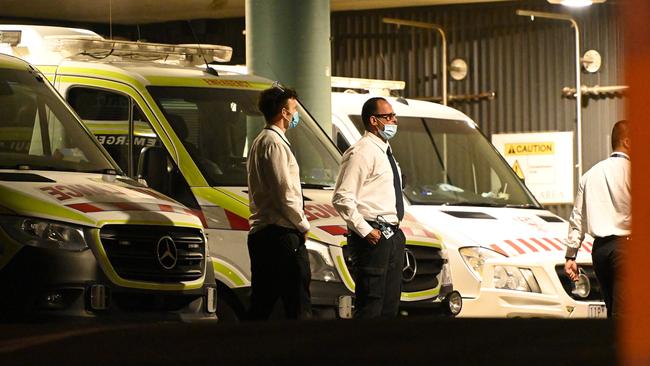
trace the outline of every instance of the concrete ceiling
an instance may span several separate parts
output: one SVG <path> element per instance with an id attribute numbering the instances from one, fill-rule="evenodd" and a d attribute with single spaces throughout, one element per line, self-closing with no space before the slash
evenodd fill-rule
<path id="1" fill-rule="evenodd" d="M 245 0 L 0 0 L 0 18 L 22 18 L 104 23 L 109 23 L 110 18 L 114 24 L 140 24 L 179 20 L 243 17 Z M 469 3 L 507 1 L 505 0 L 331 0 L 331 10 L 337 11 L 402 7 Z"/>

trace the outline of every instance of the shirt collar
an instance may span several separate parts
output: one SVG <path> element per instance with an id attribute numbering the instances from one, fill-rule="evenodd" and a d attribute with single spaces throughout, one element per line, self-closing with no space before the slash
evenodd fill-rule
<path id="1" fill-rule="evenodd" d="M 630 160 L 630 158 L 628 154 L 619 151 L 615 151 L 609 156 L 612 157 L 616 157 L 618 156 L 626 158 L 628 160 Z"/>
<path id="2" fill-rule="evenodd" d="M 265 128 L 268 129 L 270 129 L 279 133 L 279 134 L 283 141 L 285 141 L 289 146 L 290 144 L 284 132 L 280 128 L 275 125 L 267 124 Z"/>
<path id="3" fill-rule="evenodd" d="M 371 142 L 381 149 L 384 153 L 386 153 L 388 148 L 389 148 L 389 144 L 374 134 L 368 131 L 366 131 L 363 136 L 369 138 Z"/>

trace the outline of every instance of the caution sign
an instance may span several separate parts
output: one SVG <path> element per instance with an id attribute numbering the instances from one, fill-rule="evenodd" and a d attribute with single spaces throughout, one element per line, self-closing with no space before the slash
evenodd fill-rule
<path id="1" fill-rule="evenodd" d="M 557 204 L 572 203 L 574 190 L 573 185 L 574 168 L 573 161 L 574 152 L 573 145 L 573 132 L 547 132 L 504 134 L 492 134 L 492 141 L 495 147 L 501 154 L 520 179 L 525 179 L 524 183 L 532 192 L 540 203 L 547 204 Z"/>
<path id="2" fill-rule="evenodd" d="M 506 156 L 521 155 L 550 155 L 555 154 L 555 142 L 528 142 L 526 143 L 507 143 L 504 150 Z"/>
<path id="3" fill-rule="evenodd" d="M 520 179 L 524 180 L 525 179 L 523 171 L 518 161 L 516 159 L 514 163 L 512 166 L 512 168 L 517 175 L 518 175 Z"/>

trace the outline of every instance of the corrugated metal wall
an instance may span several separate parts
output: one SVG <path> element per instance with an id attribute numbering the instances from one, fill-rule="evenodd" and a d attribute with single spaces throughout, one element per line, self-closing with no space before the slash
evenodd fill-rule
<path id="1" fill-rule="evenodd" d="M 568 22 L 542 19 L 531 20 L 514 14 L 516 9 L 528 9 L 555 12 L 567 12 L 566 8 L 547 4 L 544 0 L 484 4 L 408 8 L 355 12 L 332 13 L 332 74 L 339 76 L 403 80 L 407 83 L 406 97 L 441 97 L 440 38 L 432 31 L 382 24 L 382 16 L 439 24 L 446 30 L 448 39 L 448 59 L 463 58 L 469 65 L 469 76 L 459 82 L 449 78 L 449 95 L 474 94 L 491 91 L 496 93 L 496 99 L 449 104 L 472 117 L 489 137 L 494 133 L 553 131 L 573 131 L 575 127 L 575 101 L 562 96 L 562 87 L 575 87 L 575 51 L 574 32 Z M 601 53 L 603 65 L 597 74 L 582 73 L 584 85 L 623 85 L 622 54 L 622 32 L 614 1 L 610 0 L 606 3 L 570 12 L 578 21 L 581 32 L 581 54 L 592 48 Z M 585 171 L 608 154 L 610 129 L 614 122 L 623 118 L 623 98 L 585 98 L 583 105 L 583 167 Z M 567 218 L 571 205 L 560 205 L 549 208 Z"/>

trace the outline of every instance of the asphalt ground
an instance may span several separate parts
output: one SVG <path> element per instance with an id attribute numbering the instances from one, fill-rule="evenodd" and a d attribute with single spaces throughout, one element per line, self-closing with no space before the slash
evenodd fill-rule
<path id="1" fill-rule="evenodd" d="M 214 323 L 77 323 L 0 324 L 0 365 L 92 365 L 241 365 L 245 364 L 276 365 L 300 364 L 305 365 L 522 365 L 614 365 L 616 361 L 614 322 L 607 320 L 486 319 L 402 318 L 367 321 L 355 320 L 313 321 L 278 321 L 259 323 L 224 324 Z"/>

